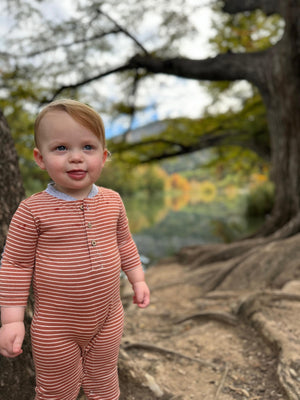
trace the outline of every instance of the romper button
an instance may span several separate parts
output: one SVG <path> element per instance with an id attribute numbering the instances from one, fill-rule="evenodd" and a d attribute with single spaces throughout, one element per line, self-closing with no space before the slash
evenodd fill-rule
<path id="1" fill-rule="evenodd" d="M 87 226 L 89 227 L 87 228 L 92 228 L 92 223 L 90 222 L 88 222 Z"/>
<path id="2" fill-rule="evenodd" d="M 97 244 L 98 243 L 94 240 L 92 240 L 91 243 L 92 246 L 96 246 Z"/>
<path id="3" fill-rule="evenodd" d="M 84 205 L 82 203 L 79 208 L 81 208 L 79 209 L 83 211 L 84 209 Z"/>

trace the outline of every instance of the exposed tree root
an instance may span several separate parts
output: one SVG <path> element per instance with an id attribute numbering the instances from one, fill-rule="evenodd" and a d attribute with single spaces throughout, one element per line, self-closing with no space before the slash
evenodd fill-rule
<path id="1" fill-rule="evenodd" d="M 262 291 L 253 293 L 243 300 L 240 305 L 238 310 L 238 314 L 245 317 L 249 319 L 251 315 L 265 307 L 271 306 L 272 302 L 284 300 L 290 301 L 294 301 L 299 302 L 300 300 L 300 295 L 292 293 L 288 293 L 280 291 L 273 290 L 266 290 Z"/>
<path id="2" fill-rule="evenodd" d="M 148 351 L 152 351 L 167 354 L 178 357 L 182 358 L 198 363 L 203 366 L 207 367 L 211 367 L 212 369 L 216 370 L 220 368 L 217 364 L 212 363 L 202 359 L 187 356 L 183 354 L 166 348 L 153 345 L 146 343 L 138 342 L 134 342 L 136 343 L 129 343 L 122 345 L 122 349 L 128 350 L 133 348 L 140 349 Z"/>
<path id="3" fill-rule="evenodd" d="M 236 298 L 236 299 L 241 297 L 241 293 L 240 291 L 228 290 L 219 290 L 221 291 L 216 290 L 214 291 L 212 291 L 205 294 L 202 298 L 208 300 L 220 300 L 224 299 L 226 300 L 232 298 Z M 253 293 L 251 290 L 251 292 L 245 291 L 245 295 Z"/>
<path id="4" fill-rule="evenodd" d="M 286 218 L 283 222 L 281 213 L 279 211 L 278 215 L 274 214 L 274 215 L 265 220 L 264 224 L 252 235 L 247 238 L 252 238 L 267 237 L 272 240 L 285 239 L 294 235 L 298 234 L 300 231 L 300 212 L 286 222 Z"/>
<path id="5" fill-rule="evenodd" d="M 233 315 L 229 313 L 223 312 L 199 312 L 179 319 L 174 323 L 178 324 L 183 323 L 183 322 L 194 319 L 209 320 L 213 320 L 234 326 L 238 324 L 238 318 L 237 318 Z"/>
<path id="6" fill-rule="evenodd" d="M 300 347 L 300 342 L 299 338 L 300 326 L 298 321 L 300 294 L 288 293 L 280 291 L 268 291 L 255 293 L 247 297 L 240 305 L 238 313 L 252 323 L 263 338 L 275 348 L 278 354 L 278 363 L 277 374 L 280 382 L 287 395 L 289 400 L 300 400 L 300 361 L 299 357 Z M 282 315 L 278 316 L 280 309 L 274 310 L 274 303 L 283 302 Z"/>
<path id="7" fill-rule="evenodd" d="M 244 248 L 242 254 L 238 255 L 225 261 L 220 261 L 220 255 L 224 254 L 223 245 L 215 245 L 215 255 L 212 254 L 212 246 L 199 246 L 199 250 L 193 249 L 194 254 L 198 252 L 200 257 L 190 264 L 191 268 L 189 278 L 190 283 L 198 284 L 202 291 L 202 294 L 215 290 L 254 290 L 268 288 L 281 288 L 286 282 L 300 278 L 299 260 L 300 256 L 300 234 L 287 239 L 282 240 L 248 241 L 248 249 Z M 209 265 L 201 265 L 203 260 L 207 254 L 210 260 Z M 233 249 L 240 244 L 235 243 Z M 246 244 L 240 241 L 241 246 Z M 249 246 L 251 242 L 255 247 Z M 198 268 L 193 267 L 198 264 Z"/>
<path id="8" fill-rule="evenodd" d="M 178 257 L 179 261 L 185 264 L 189 264 L 191 269 L 197 268 L 201 266 L 206 265 L 213 263 L 226 261 L 242 255 L 246 253 L 250 250 L 256 247 L 269 243 L 273 239 L 269 238 L 258 238 L 254 239 L 243 240 L 239 241 L 228 244 L 213 244 L 194 246 L 184 248 L 178 253 Z"/>
<path id="9" fill-rule="evenodd" d="M 129 356 L 125 350 L 121 348 L 120 350 L 119 363 L 118 365 L 119 373 L 120 386 L 122 387 L 120 400 L 136 399 L 140 398 L 142 399 L 153 400 L 158 399 L 165 400 L 170 399 L 170 396 L 165 393 L 164 389 L 159 386 L 156 382 L 154 378 L 145 371 L 139 368 L 133 360 Z"/>
<path id="10" fill-rule="evenodd" d="M 272 239 L 282 239 L 290 237 L 299 233 L 300 231 L 300 212 L 281 228 L 276 230 L 271 236 Z"/>

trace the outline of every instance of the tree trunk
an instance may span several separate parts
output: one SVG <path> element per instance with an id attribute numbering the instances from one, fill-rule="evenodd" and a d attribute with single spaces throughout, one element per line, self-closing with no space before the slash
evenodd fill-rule
<path id="1" fill-rule="evenodd" d="M 13 140 L 10 134 L 10 130 L 1 110 L 0 111 L 0 178 L 0 205 L 1 203 L 0 212 L 0 250 L 2 250 L 7 232 L 10 220 L 19 203 L 24 197 L 25 193 L 23 188 L 22 181 L 18 165 L 18 159 Z"/>
<path id="2" fill-rule="evenodd" d="M 18 165 L 18 159 L 13 140 L 10 134 L 10 130 L 1 110 L 0 111 L 0 205 L 0 248 L 1 254 L 11 217 L 25 194 Z M 0 400 L 32 400 L 34 397 L 34 373 L 30 345 L 29 331 L 30 313 L 28 308 L 25 319 L 27 328 L 26 336 L 23 347 L 24 353 L 16 359 L 8 359 L 0 356 Z"/>
<path id="3" fill-rule="evenodd" d="M 275 185 L 275 202 L 271 217 L 266 222 L 260 233 L 266 235 L 274 232 L 292 220 L 299 223 L 300 203 L 300 49 L 299 45 L 300 35 L 300 11 L 299 2 L 296 7 L 296 1 L 286 1 L 284 6 L 282 2 L 281 11 L 286 23 L 285 34 L 280 42 L 268 51 L 261 68 L 264 72 L 264 78 L 259 87 L 266 106 L 271 148 L 271 177 Z M 300 226 L 294 225 L 290 233 L 299 232 Z"/>

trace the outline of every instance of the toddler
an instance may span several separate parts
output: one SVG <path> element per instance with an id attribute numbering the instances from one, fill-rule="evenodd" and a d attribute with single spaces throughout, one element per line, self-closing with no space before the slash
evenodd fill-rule
<path id="1" fill-rule="evenodd" d="M 82 385 L 88 400 L 114 400 L 119 398 L 119 388 L 117 368 L 118 354 L 123 328 L 123 309 L 120 298 L 120 268 L 124 271 L 133 287 L 134 301 L 141 308 L 148 307 L 150 295 L 136 247 L 129 230 L 125 209 L 119 195 L 114 191 L 94 185 L 100 175 L 108 154 L 105 144 L 104 126 L 101 118 L 91 107 L 73 100 L 63 99 L 48 104 L 39 114 L 35 123 L 35 139 L 34 158 L 39 167 L 47 171 L 53 182 L 46 189 L 21 202 L 11 221 L 0 271 L 0 302 L 1 308 L 0 353 L 7 357 L 15 357 L 21 354 L 25 330 L 23 321 L 31 280 L 34 288 L 35 307 L 31 330 L 33 356 L 36 372 L 36 400 L 75 400 Z"/>

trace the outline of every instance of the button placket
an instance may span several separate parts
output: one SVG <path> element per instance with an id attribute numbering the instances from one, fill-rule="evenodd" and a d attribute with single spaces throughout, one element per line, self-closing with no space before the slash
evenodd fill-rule
<path id="1" fill-rule="evenodd" d="M 99 244 L 97 240 L 97 237 L 93 228 L 93 225 L 91 216 L 89 212 L 90 211 L 86 204 L 87 206 L 83 207 L 84 214 L 85 226 L 88 243 L 90 255 L 90 259 L 92 267 L 92 269 L 101 268 L 102 268 L 102 266 L 101 253 L 99 248 Z"/>

